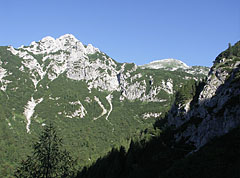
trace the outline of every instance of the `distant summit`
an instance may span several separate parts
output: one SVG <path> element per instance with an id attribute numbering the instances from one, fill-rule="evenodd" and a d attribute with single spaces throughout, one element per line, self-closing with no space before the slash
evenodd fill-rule
<path id="1" fill-rule="evenodd" d="M 180 68 L 182 69 L 186 69 L 191 68 L 188 65 L 183 62 L 179 60 L 170 58 L 171 59 L 165 59 L 153 61 L 148 64 L 143 65 L 141 66 L 142 68 L 159 69 L 165 68 L 166 69 L 171 69 L 172 71 L 176 70 Z"/>
<path id="2" fill-rule="evenodd" d="M 202 74 L 207 75 L 209 71 L 209 69 L 208 67 L 200 66 L 189 66 L 183 62 L 179 60 L 170 58 L 171 59 L 165 59 L 153 61 L 148 64 L 146 64 L 139 66 L 140 68 L 145 69 L 160 69 L 167 70 L 171 71 L 182 70 L 188 73 L 193 74 Z"/>

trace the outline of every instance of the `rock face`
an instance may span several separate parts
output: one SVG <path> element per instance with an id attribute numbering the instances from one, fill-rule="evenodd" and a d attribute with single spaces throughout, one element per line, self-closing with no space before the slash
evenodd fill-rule
<path id="1" fill-rule="evenodd" d="M 196 147 L 197 150 L 215 137 L 223 135 L 227 133 L 232 129 L 238 127 L 240 124 L 240 55 L 240 41 L 233 46 L 234 51 L 232 52 L 228 49 L 219 55 L 216 59 L 213 66 L 210 71 L 205 85 L 199 95 L 197 101 L 192 101 L 191 105 L 191 109 L 189 109 L 189 105 L 192 99 L 186 101 L 181 105 L 174 105 L 171 110 L 168 120 L 168 124 L 173 126 L 182 131 L 178 131 L 175 136 L 177 141 L 184 139 L 189 143 L 193 143 Z"/>

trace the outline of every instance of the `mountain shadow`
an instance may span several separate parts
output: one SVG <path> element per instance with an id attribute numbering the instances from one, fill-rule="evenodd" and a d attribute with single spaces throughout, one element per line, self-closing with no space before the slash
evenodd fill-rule
<path id="1" fill-rule="evenodd" d="M 189 151 L 191 151 L 193 147 L 185 144 L 178 144 L 174 145 L 168 141 L 168 137 L 172 135 L 171 133 L 166 133 L 159 137 L 153 139 L 147 143 L 135 142 L 137 143 L 132 142 L 130 148 L 127 153 L 121 146 L 120 150 L 113 149 L 107 156 L 99 159 L 95 164 L 88 168 L 84 168 L 81 172 L 79 172 L 77 177 L 82 178 L 88 178 L 92 177 L 97 178 L 136 178 L 134 177 L 143 178 L 149 177 L 154 178 L 173 178 L 177 177 L 182 178 L 204 178 L 208 177 L 215 178 L 238 178 L 240 174 L 240 126 L 222 137 L 216 138 L 207 144 L 195 153 L 188 155 Z"/>

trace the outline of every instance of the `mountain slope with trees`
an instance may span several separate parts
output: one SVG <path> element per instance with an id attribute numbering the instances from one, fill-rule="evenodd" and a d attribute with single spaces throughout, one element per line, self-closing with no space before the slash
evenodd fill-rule
<path id="1" fill-rule="evenodd" d="M 21 160 L 30 154 L 31 144 L 38 136 L 41 132 L 42 128 L 51 121 L 55 125 L 57 130 L 64 140 L 63 147 L 69 151 L 77 161 L 78 166 L 83 166 L 90 165 L 113 148 L 122 145 L 128 148 L 132 137 L 138 136 L 141 131 L 151 127 L 158 117 L 163 116 L 170 108 L 174 100 L 175 94 L 179 87 L 183 85 L 188 81 L 192 79 L 198 81 L 204 79 L 205 75 L 198 71 L 189 72 L 184 69 L 180 69 L 173 71 L 166 69 L 144 69 L 132 63 L 118 63 L 106 54 L 91 45 L 84 45 L 71 34 L 67 34 L 55 39 L 51 37 L 46 37 L 37 42 L 33 42 L 28 46 L 22 46 L 19 48 L 13 48 L 12 46 L 0 47 L 0 123 L 0 147 L 0 175 L 7 177 L 11 177 L 13 170 Z M 209 70 L 206 66 L 203 70 L 207 71 Z"/>

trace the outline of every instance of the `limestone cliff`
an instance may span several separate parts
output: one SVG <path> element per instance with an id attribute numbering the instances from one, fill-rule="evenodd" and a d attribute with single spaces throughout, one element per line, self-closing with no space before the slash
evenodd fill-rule
<path id="1" fill-rule="evenodd" d="M 177 141 L 184 140 L 188 143 L 193 143 L 196 147 L 197 150 L 215 137 L 223 135 L 227 133 L 232 129 L 238 127 L 240 124 L 240 41 L 232 47 L 229 47 L 226 51 L 222 52 L 216 59 L 209 73 L 205 86 L 201 90 L 201 92 L 190 98 L 180 103 L 176 101 L 171 110 L 168 117 L 168 125 L 176 127 L 176 132 L 175 137 Z"/>

